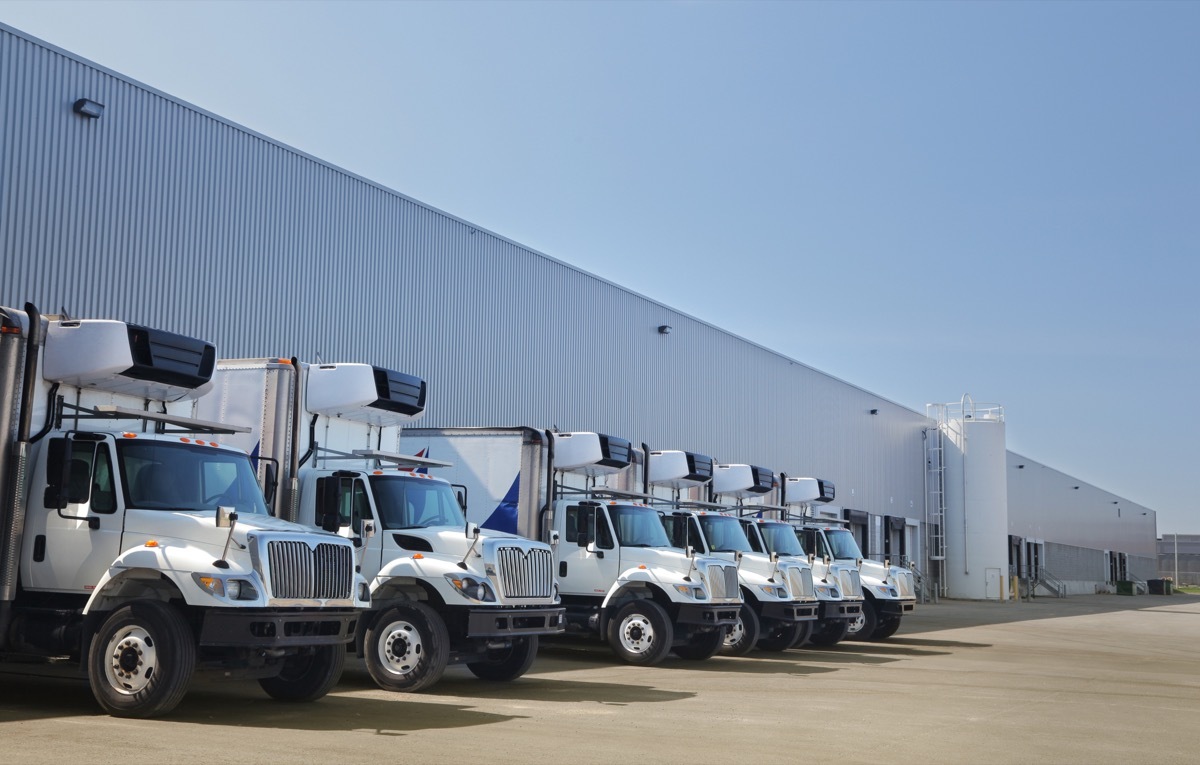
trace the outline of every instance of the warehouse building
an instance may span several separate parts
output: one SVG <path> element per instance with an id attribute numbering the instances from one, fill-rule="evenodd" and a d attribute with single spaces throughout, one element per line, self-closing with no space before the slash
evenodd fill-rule
<path id="1" fill-rule="evenodd" d="M 0 291 L 0 303 L 86 317 L 118 318 L 212 340 L 225 357 L 277 356 L 370 363 L 422 376 L 431 384 L 426 426 L 526 425 L 606 432 L 659 448 L 701 451 L 722 462 L 753 463 L 790 475 L 823 477 L 837 486 L 836 501 L 823 510 L 849 522 L 868 556 L 911 562 L 931 589 L 955 597 L 1002 598 L 1016 594 L 1015 576 L 1040 594 L 1094 592 L 1120 579 L 1147 579 L 1156 572 L 1154 512 L 1005 450 L 1003 408 L 964 400 L 920 412 L 903 406 L 287 146 L 19 32 L 0 25 Z M 709 374 L 713 359 L 738 374 Z"/>

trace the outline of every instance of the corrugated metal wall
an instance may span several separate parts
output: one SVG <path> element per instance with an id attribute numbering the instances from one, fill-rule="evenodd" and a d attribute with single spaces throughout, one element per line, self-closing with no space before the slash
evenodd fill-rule
<path id="1" fill-rule="evenodd" d="M 12 31 L 0 30 L 0 252 L 0 305 L 34 302 L 44 311 L 68 310 L 74 316 L 118 318 L 211 339 L 225 356 L 294 355 L 306 360 L 369 362 L 424 376 L 432 385 L 428 425 L 530 425 L 605 431 L 659 447 L 703 451 L 722 461 L 758 463 L 794 475 L 816 475 L 836 482 L 840 505 L 879 514 L 923 518 L 923 416 L 374 184 Z M 102 118 L 89 120 L 72 113 L 71 104 L 82 96 L 106 105 Z M 662 323 L 674 327 L 668 336 L 656 332 Z"/>
<path id="2" fill-rule="evenodd" d="M 1016 453 L 1007 452 L 1008 534 L 1030 539 L 1054 540 L 1096 549 L 1148 556 L 1156 555 L 1156 515 L 1154 511 Z"/>

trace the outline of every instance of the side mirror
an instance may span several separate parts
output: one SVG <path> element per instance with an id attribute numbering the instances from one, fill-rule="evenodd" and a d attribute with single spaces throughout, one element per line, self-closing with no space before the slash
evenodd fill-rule
<path id="1" fill-rule="evenodd" d="M 465 491 L 460 489 L 455 494 L 456 498 L 461 510 L 465 513 L 467 510 L 467 502 L 466 498 Z"/>
<path id="2" fill-rule="evenodd" d="M 774 564 L 778 563 L 779 557 L 778 552 L 770 552 L 770 563 Z"/>
<path id="3" fill-rule="evenodd" d="M 863 560 L 861 557 L 856 560 L 856 567 L 860 570 L 861 570 L 863 562 Z"/>
<path id="4" fill-rule="evenodd" d="M 276 495 L 278 483 L 278 469 L 275 463 L 271 462 L 265 462 L 264 487 L 264 498 L 268 506 L 272 504 Z"/>
<path id="5" fill-rule="evenodd" d="M 478 524 L 472 523 L 468 523 L 466 531 L 469 538 L 477 539 L 481 535 L 481 530 Z"/>
<path id="6" fill-rule="evenodd" d="M 549 542 L 552 546 L 556 546 L 560 540 L 560 536 L 558 530 L 551 530 L 549 534 Z"/>
<path id="7" fill-rule="evenodd" d="M 890 558 L 885 558 L 884 561 L 884 565 L 885 569 L 889 570 L 890 572 L 891 564 Z"/>
<path id="8" fill-rule="evenodd" d="M 238 517 L 236 512 L 233 507 L 223 506 L 217 506 L 215 513 L 215 524 L 217 528 L 231 528 L 235 523 Z"/>
<path id="9" fill-rule="evenodd" d="M 335 512 L 327 512 L 321 516 L 321 526 L 322 530 L 333 533 L 337 533 L 341 527 L 341 523 L 339 514 Z"/>
<path id="10" fill-rule="evenodd" d="M 814 565 L 815 559 L 815 555 L 814 553 L 810 553 L 807 555 L 807 559 L 810 566 Z"/>
<path id="11" fill-rule="evenodd" d="M 823 556 L 823 562 L 825 566 L 829 566 L 831 562 L 831 558 L 828 555 L 824 555 L 826 556 Z"/>
<path id="12" fill-rule="evenodd" d="M 691 545 L 686 545 L 685 551 L 686 557 L 691 558 L 695 558 L 695 548 Z"/>
<path id="13" fill-rule="evenodd" d="M 372 538 L 376 533 L 376 529 L 374 521 L 363 520 L 361 528 L 361 537 L 365 540 Z"/>

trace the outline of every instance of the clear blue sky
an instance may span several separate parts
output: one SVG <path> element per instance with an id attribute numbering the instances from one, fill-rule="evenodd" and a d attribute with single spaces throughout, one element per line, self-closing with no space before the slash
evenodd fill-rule
<path id="1" fill-rule="evenodd" d="M 1 21 L 373 180 L 913 408 L 971 397 L 1006 406 L 1009 448 L 1158 511 L 1159 532 L 1200 533 L 1198 418 L 1200 232 L 1200 2 L 910 3 L 665 2 L 661 3 L 46 2 L 0 2 Z"/>

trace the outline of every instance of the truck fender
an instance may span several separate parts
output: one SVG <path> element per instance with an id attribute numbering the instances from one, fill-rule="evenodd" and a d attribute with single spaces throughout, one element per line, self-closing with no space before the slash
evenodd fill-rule
<path id="1" fill-rule="evenodd" d="M 228 569 L 216 569 L 211 553 L 193 548 L 165 546 L 153 547 L 142 546 L 125 551 L 112 563 L 95 587 L 84 609 L 85 616 L 93 611 L 109 611 L 121 603 L 132 599 L 151 598 L 167 601 L 173 598 L 182 598 L 187 605 L 214 607 L 228 605 L 202 589 L 192 576 L 193 571 L 226 577 L 235 576 L 250 579 L 257 584 L 260 596 L 259 601 L 238 601 L 241 607 L 266 607 L 265 591 L 257 575 L 231 561 Z"/>

